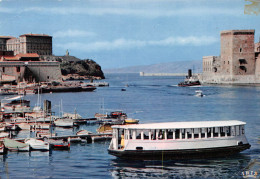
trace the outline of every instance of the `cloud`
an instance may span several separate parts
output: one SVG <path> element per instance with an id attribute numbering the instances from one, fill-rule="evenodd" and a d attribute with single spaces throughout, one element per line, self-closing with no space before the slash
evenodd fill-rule
<path id="1" fill-rule="evenodd" d="M 190 36 L 188 37 L 170 37 L 160 40 L 147 40 L 149 41 L 142 40 L 138 40 L 126 39 L 122 38 L 111 41 L 99 41 L 91 43 L 87 43 L 73 42 L 65 44 L 56 44 L 56 47 L 64 49 L 73 49 L 77 50 L 90 52 L 97 51 L 108 51 L 122 49 L 130 49 L 157 46 L 186 46 L 184 45 L 193 46 L 203 46 L 212 44 L 218 41 L 218 39 L 214 37 L 208 36 L 194 37 L 196 36 Z"/>
<path id="2" fill-rule="evenodd" d="M 59 31 L 54 33 L 53 36 L 57 38 L 72 37 L 88 37 L 97 35 L 93 32 L 79 30 L 75 30 L 69 29 L 70 30 L 63 31 Z"/>
<path id="3" fill-rule="evenodd" d="M 163 7 L 165 8 L 159 7 L 144 7 L 140 8 L 120 7 L 101 8 L 95 7 L 77 7 L 72 7 L 29 7 L 17 9 L 15 8 L 0 8 L 0 12 L 9 13 L 24 13 L 28 12 L 33 13 L 47 14 L 68 15 L 77 14 L 84 15 L 97 16 L 114 15 L 133 16 L 149 18 L 165 17 L 182 16 L 191 16 L 212 15 L 222 15 L 235 16 L 243 14 L 243 9 L 238 8 L 234 7 L 232 9 L 224 7 L 195 6 L 191 8 L 189 7 L 177 7 L 171 8 Z"/>

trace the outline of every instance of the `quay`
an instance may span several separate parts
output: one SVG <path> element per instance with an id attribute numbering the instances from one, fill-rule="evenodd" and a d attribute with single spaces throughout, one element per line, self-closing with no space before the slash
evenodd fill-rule
<path id="1" fill-rule="evenodd" d="M 186 73 L 150 73 L 140 72 L 140 76 L 169 76 L 180 77 L 184 77 L 188 74 Z M 193 75 L 197 75 L 199 74 L 195 74 Z"/>

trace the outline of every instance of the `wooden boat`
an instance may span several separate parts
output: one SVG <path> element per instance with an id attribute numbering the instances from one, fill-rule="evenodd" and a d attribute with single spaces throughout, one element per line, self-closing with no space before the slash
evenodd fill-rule
<path id="1" fill-rule="evenodd" d="M 48 142 L 43 142 L 45 141 L 35 139 L 33 138 L 29 138 L 24 141 L 26 142 L 24 143 L 29 144 L 30 148 L 33 150 L 44 150 L 48 151 L 50 148 L 50 146 Z"/>
<path id="2" fill-rule="evenodd" d="M 7 149 L 11 151 L 15 151 L 28 152 L 30 149 L 29 145 L 25 143 L 19 142 L 15 140 L 7 138 L 4 138 L 4 144 Z"/>
<path id="3" fill-rule="evenodd" d="M 139 122 L 139 120 L 137 119 L 130 118 L 126 118 L 125 120 L 125 124 L 138 124 Z"/>
<path id="4" fill-rule="evenodd" d="M 245 122 L 237 121 L 199 121 L 195 122 L 176 122 L 162 123 L 142 124 L 124 125 L 112 126 L 113 130 L 113 136 L 108 150 L 110 154 L 120 157 L 130 159 L 166 160 L 171 159 L 181 159 L 200 158 L 219 157 L 231 155 L 250 148 L 251 145 L 248 142 L 245 135 Z"/>

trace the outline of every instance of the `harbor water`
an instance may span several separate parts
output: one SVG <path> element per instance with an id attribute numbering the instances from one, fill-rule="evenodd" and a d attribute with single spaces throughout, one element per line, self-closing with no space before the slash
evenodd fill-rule
<path id="1" fill-rule="evenodd" d="M 42 102 L 46 99 L 52 101 L 52 108 L 56 115 L 60 115 L 63 111 L 71 113 L 76 112 L 85 118 L 90 118 L 94 117 L 95 113 L 100 113 L 118 110 L 122 110 L 127 113 L 128 117 L 139 119 L 140 123 L 163 122 L 186 121 L 234 120 L 240 120 L 247 123 L 245 129 L 247 138 L 252 148 L 236 155 L 224 158 L 171 161 L 140 161 L 122 160 L 108 154 L 107 149 L 109 145 L 110 141 L 106 141 L 93 143 L 82 143 L 72 144 L 70 151 L 54 151 L 47 152 L 33 151 L 28 153 L 16 152 L 10 152 L 6 155 L 0 156 L 0 174 L 1 178 L 126 178 L 130 177 L 137 178 L 242 178 L 247 176 L 253 172 L 257 172 L 259 178 L 260 160 L 260 129 L 260 87 L 252 86 L 248 87 L 242 86 L 213 86 L 191 87 L 177 87 L 178 82 L 182 81 L 183 77 L 173 77 L 139 76 L 139 74 L 106 74 L 106 82 L 109 82 L 110 86 L 97 88 L 94 92 L 84 92 L 41 94 L 40 98 Z M 72 129 L 56 128 L 52 131 L 60 135 L 71 135 L 82 129 L 86 129 L 95 133 L 98 125 L 94 124 L 86 124 Z M 21 131 L 16 134 L 15 138 L 23 138 L 36 135 L 27 131 Z M 24 98 L 31 101 L 31 106 L 34 106 L 37 102 L 38 95 L 28 95 Z M 200 97 L 195 96 L 195 90 L 202 90 L 205 97 Z M 5 97 L 1 95 L 1 100 Z"/>

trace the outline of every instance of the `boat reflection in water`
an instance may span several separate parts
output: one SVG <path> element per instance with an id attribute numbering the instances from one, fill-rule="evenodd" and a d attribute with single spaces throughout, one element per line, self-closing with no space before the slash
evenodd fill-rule
<path id="1" fill-rule="evenodd" d="M 111 160 L 111 166 L 113 167 L 110 171 L 113 178 L 129 178 L 127 177 L 136 178 L 227 178 L 231 177 L 236 178 L 241 178 L 242 174 L 241 174 L 250 164 L 250 157 L 246 155 L 242 154 L 237 154 L 231 157 L 212 159 L 200 159 L 182 160 L 160 161 L 138 161 L 130 160 L 118 159 Z"/>

